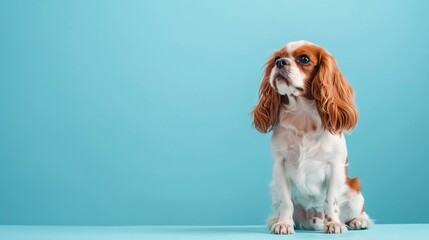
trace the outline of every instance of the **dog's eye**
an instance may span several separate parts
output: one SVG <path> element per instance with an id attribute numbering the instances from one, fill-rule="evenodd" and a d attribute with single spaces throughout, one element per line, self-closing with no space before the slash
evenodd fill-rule
<path id="1" fill-rule="evenodd" d="M 310 63 L 311 61 L 308 56 L 305 55 L 301 55 L 298 60 L 300 63 L 306 65 Z"/>

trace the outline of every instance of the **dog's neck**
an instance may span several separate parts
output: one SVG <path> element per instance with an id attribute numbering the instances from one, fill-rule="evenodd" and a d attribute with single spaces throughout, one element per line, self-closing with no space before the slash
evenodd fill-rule
<path id="1" fill-rule="evenodd" d="M 283 99 L 279 114 L 279 125 L 286 128 L 291 128 L 296 129 L 297 133 L 302 133 L 315 132 L 321 128 L 321 121 L 320 116 L 317 109 L 316 104 L 314 99 L 309 99 L 303 96 L 282 96 Z"/>

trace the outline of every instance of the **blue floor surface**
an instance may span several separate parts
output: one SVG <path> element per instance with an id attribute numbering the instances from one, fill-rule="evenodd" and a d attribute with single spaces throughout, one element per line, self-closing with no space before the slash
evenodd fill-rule
<path id="1" fill-rule="evenodd" d="M 264 239 L 262 240 L 279 239 L 345 239 L 350 240 L 361 239 L 366 240 L 377 239 L 386 239 L 390 240 L 399 239 L 417 240 L 424 239 L 429 240 L 429 224 L 384 224 L 380 225 L 375 225 L 372 229 L 368 230 L 348 231 L 347 233 L 339 235 L 331 235 L 320 232 L 308 231 L 298 231 L 293 235 L 272 235 L 262 226 L 200 226 L 196 227 L 186 226 L 134 226 L 112 227 L 52 226 L 0 226 L 0 240 L 7 240 L 88 240 L 108 240 L 112 239 L 125 240 L 183 240 L 188 239 L 203 240 L 207 239 L 226 240 L 232 239 L 237 240 L 253 240 Z"/>

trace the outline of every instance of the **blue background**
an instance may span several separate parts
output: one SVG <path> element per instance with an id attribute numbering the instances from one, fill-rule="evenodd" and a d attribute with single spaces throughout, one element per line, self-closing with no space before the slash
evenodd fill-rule
<path id="1" fill-rule="evenodd" d="M 0 10 L 0 224 L 157 225 L 189 225 L 262 224 L 270 212 L 269 184 L 272 165 L 269 147 L 270 136 L 259 134 L 251 125 L 251 110 L 257 102 L 257 94 L 266 58 L 289 41 L 307 39 L 325 47 L 336 57 L 342 71 L 354 87 L 360 114 L 360 122 L 348 141 L 351 176 L 359 176 L 363 183 L 367 212 L 381 223 L 407 223 L 428 222 L 428 147 L 429 125 L 428 64 L 429 54 L 428 1 L 181 1 L 149 1 L 1 1 Z"/>

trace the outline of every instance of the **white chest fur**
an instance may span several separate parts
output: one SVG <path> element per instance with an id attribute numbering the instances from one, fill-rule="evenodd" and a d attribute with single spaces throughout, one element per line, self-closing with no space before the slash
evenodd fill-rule
<path id="1" fill-rule="evenodd" d="M 286 176 L 291 183 L 293 200 L 299 202 L 303 205 L 309 207 L 313 207 L 322 204 L 325 198 L 326 190 L 326 182 L 331 170 L 330 165 L 338 163 L 345 164 L 347 153 L 345 139 L 343 135 L 334 135 L 323 129 L 319 115 L 315 106 L 314 101 L 300 98 L 293 98 L 289 105 L 282 108 L 279 117 L 279 121 L 274 129 L 272 139 L 272 152 L 276 159 L 283 158 Z"/>

